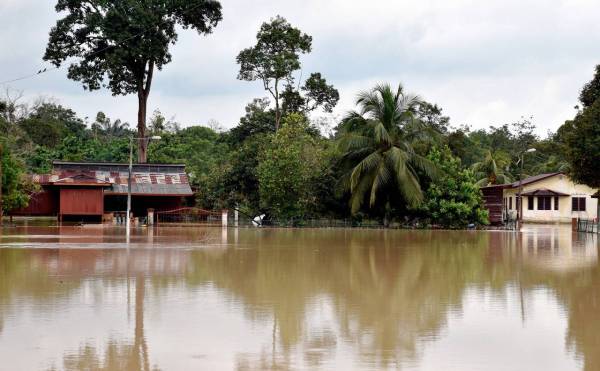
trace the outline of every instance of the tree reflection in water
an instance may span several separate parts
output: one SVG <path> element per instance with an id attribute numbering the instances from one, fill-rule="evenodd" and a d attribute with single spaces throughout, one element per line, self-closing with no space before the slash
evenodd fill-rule
<path id="1" fill-rule="evenodd" d="M 133 343 L 127 342 L 123 339 L 110 339 L 105 346 L 103 354 L 92 344 L 88 343 L 84 344 L 76 353 L 69 353 L 65 354 L 63 363 L 65 371 L 91 370 L 110 371 L 131 370 L 150 371 L 147 342 L 144 333 L 144 308 L 145 286 L 145 278 L 142 274 L 138 274 L 135 278 L 135 326 Z M 159 370 L 155 366 L 152 370 Z"/>
<path id="2" fill-rule="evenodd" d="M 6 310 L 12 301 L 25 297 L 51 302 L 58 296 L 70 296 L 90 276 L 100 277 L 103 285 L 122 285 L 125 270 L 135 277 L 135 326 L 133 339 L 116 338 L 102 342 L 84 341 L 78 350 L 64 352 L 64 369 L 139 370 L 157 369 L 150 356 L 145 332 L 144 313 L 145 295 L 162 298 L 160 311 L 169 311 L 169 298 L 175 288 L 187 293 L 216 292 L 235 314 L 241 311 L 249 322 L 270 329 L 268 337 L 257 338 L 259 351 L 236 349 L 235 366 L 241 370 L 308 368 L 335 368 L 338 352 L 350 352 L 360 363 L 359 368 L 372 369 L 400 367 L 408 363 L 417 363 L 429 344 L 445 334 L 450 316 L 461 317 L 466 294 L 490 292 L 500 301 L 506 301 L 510 286 L 521 288 L 520 304 L 526 324 L 533 292 L 542 288 L 550 290 L 563 305 L 569 318 L 565 348 L 582 357 L 586 371 L 600 368 L 600 283 L 597 243 L 593 236 L 572 234 L 564 231 L 537 229 L 526 230 L 522 234 L 499 232 L 292 230 L 229 230 L 229 246 L 203 249 L 177 249 L 139 250 L 132 254 L 132 264 L 123 265 L 123 250 L 56 251 L 0 249 L 0 324 L 6 321 Z M 64 285 L 57 285 L 47 278 L 63 268 Z"/>

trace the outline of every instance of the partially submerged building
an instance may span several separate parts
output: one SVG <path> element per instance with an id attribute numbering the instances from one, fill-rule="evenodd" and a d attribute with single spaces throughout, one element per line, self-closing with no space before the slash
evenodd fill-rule
<path id="1" fill-rule="evenodd" d="M 32 196 L 27 208 L 11 211 L 9 215 L 34 216 L 56 216 L 61 220 L 66 219 L 79 220 L 84 218 L 101 220 L 114 214 L 126 212 L 128 185 L 128 164 L 118 163 L 84 162 L 74 162 L 54 161 L 52 171 L 48 174 L 40 174 L 32 175 L 32 181 L 40 186 L 41 190 Z M 185 164 L 134 164 L 132 175 L 132 211 L 135 217 L 145 217 L 149 209 L 164 211 L 180 208 L 190 201 L 193 195 L 185 169 Z"/>
<path id="2" fill-rule="evenodd" d="M 598 191 L 585 185 L 575 183 L 566 175 L 558 172 L 537 175 L 523 179 L 521 183 L 523 200 L 522 217 L 523 222 L 535 222 L 544 223 L 557 222 L 570 223 L 573 218 L 597 219 L 598 198 L 591 197 Z M 519 211 L 519 191 L 520 183 L 516 182 L 508 184 L 487 186 L 481 189 L 484 197 L 484 203 L 490 214 L 490 223 L 499 224 L 508 219 L 516 219 Z"/>

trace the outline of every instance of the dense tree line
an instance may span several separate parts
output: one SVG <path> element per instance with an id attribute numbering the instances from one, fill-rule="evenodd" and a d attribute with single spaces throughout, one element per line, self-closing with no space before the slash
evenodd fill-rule
<path id="1" fill-rule="evenodd" d="M 300 56 L 311 51 L 312 38 L 278 16 L 263 24 L 257 34 L 255 45 L 241 51 L 236 59 L 240 67 L 238 79 L 250 81 L 261 81 L 270 98 L 258 98 L 247 104 L 244 116 L 228 130 L 222 130 L 215 122 L 202 125 L 190 123 L 181 124 L 167 119 L 157 109 L 144 127 L 144 135 L 162 135 L 162 140 L 150 143 L 145 154 L 149 162 L 185 163 L 197 195 L 197 205 L 207 208 L 238 208 L 247 215 L 266 214 L 267 218 L 299 222 L 309 218 L 336 218 L 377 219 L 387 223 L 429 223 L 453 227 L 463 227 L 470 223 L 485 224 L 488 218 L 482 207 L 480 186 L 511 182 L 523 176 L 556 171 L 570 172 L 577 180 L 596 186 L 595 167 L 598 150 L 600 114 L 599 73 L 581 92 L 582 107 L 574 119 L 543 138 L 537 135 L 531 118 L 475 131 L 467 126 L 453 126 L 441 107 L 410 93 L 401 85 L 380 84 L 357 94 L 356 110 L 347 114 L 325 135 L 315 119 L 317 111 L 331 112 L 339 100 L 339 92 L 318 72 L 312 73 L 304 82 L 296 83 L 294 72 L 302 68 Z M 123 162 L 127 160 L 129 138 L 139 136 L 139 120 L 135 132 L 128 124 L 99 112 L 94 120 L 82 119 L 71 109 L 51 100 L 42 100 L 26 105 L 19 96 L 8 94 L 0 100 L 2 144 L 4 211 L 27 204 L 27 194 L 36 191 L 34 186 L 14 186 L 27 183 L 25 173 L 49 172 L 52 160 Z M 221 17 L 214 8 L 205 26 L 195 25 L 201 32 L 209 32 Z M 84 80 L 96 88 L 102 79 L 100 70 Z M 524 165 L 517 160 L 530 147 L 537 151 L 527 155 Z M 117 56 L 106 55 L 109 69 Z M 74 65 L 72 74 L 85 67 Z M 50 44 L 59 30 L 53 29 Z"/>

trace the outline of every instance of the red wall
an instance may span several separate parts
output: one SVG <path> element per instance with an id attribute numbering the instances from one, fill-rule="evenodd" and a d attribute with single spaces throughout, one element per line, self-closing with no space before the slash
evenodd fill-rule
<path id="1" fill-rule="evenodd" d="M 486 188 L 482 188 L 483 199 L 485 207 L 489 212 L 489 220 L 492 225 L 502 224 L 503 194 L 503 187 L 488 187 Z"/>
<path id="2" fill-rule="evenodd" d="M 11 210 L 8 215 L 39 216 L 50 216 L 58 214 L 58 192 L 53 190 L 43 189 L 42 191 L 32 194 L 28 205 L 26 208 Z"/>
<path id="3" fill-rule="evenodd" d="M 104 207 L 103 192 L 103 188 L 60 188 L 60 215 L 102 215 Z"/>

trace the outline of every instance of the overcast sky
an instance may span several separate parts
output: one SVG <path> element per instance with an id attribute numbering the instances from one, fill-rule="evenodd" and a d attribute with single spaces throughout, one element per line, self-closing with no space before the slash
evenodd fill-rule
<path id="1" fill-rule="evenodd" d="M 235 125 L 251 98 L 266 96 L 259 83 L 238 81 L 235 57 L 240 50 L 253 44 L 256 32 L 262 22 L 278 14 L 313 37 L 313 52 L 302 59 L 304 77 L 317 70 L 339 89 L 342 97 L 334 115 L 340 115 L 352 108 L 356 93 L 378 82 L 403 83 L 407 90 L 441 106 L 454 125 L 468 124 L 476 128 L 509 123 L 532 115 L 540 133 L 555 129 L 574 115 L 578 94 L 583 84 L 592 78 L 594 67 L 600 60 L 600 0 L 435 0 L 428 1 L 382 0 L 363 1 L 345 0 L 223 0 L 223 20 L 212 35 L 203 38 L 190 30 L 181 31 L 178 44 L 172 48 L 173 61 L 156 75 L 149 103 L 150 111 L 157 108 L 184 125 L 205 123 L 212 118 L 227 128 Z M 42 59 L 49 30 L 57 18 L 54 8 L 55 0 L 0 0 L 0 81 L 32 73 L 45 66 Z M 67 80 L 65 68 L 12 84 L 11 88 L 23 91 L 28 100 L 39 96 L 54 97 L 83 116 L 93 117 L 101 109 L 112 118 L 120 118 L 131 123 L 136 121 L 137 101 L 134 96 L 113 97 L 106 91 L 86 92 L 78 82 Z"/>

